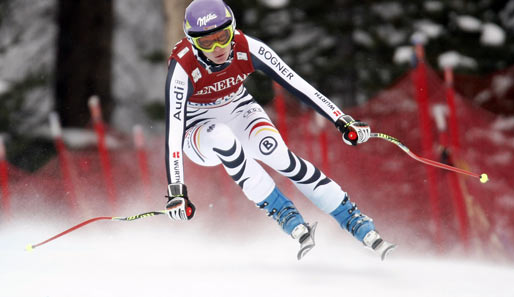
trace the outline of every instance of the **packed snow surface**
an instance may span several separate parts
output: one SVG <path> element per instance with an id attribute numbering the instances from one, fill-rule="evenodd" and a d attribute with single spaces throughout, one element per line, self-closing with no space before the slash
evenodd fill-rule
<path id="1" fill-rule="evenodd" d="M 1 284 L 0 297 L 33 297 L 189 296 L 389 296 L 488 297 L 513 297 L 514 268 L 510 265 L 462 258 L 454 259 L 444 256 L 414 255 L 401 246 L 383 262 L 374 254 L 345 234 L 334 235 L 331 228 L 318 228 L 317 245 L 302 261 L 296 261 L 297 244 L 270 223 L 256 229 L 253 223 L 242 224 L 253 228 L 239 227 L 213 228 L 208 218 L 185 223 L 175 223 L 162 216 L 131 222 L 98 221 L 29 252 L 23 249 L 29 243 L 37 243 L 70 227 L 67 223 L 22 223 L 4 225 L 0 230 L 0 276 Z"/>

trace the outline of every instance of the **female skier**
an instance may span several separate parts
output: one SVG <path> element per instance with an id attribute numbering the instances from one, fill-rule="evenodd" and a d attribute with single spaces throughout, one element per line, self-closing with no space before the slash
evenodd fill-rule
<path id="1" fill-rule="evenodd" d="M 375 229 L 372 219 L 361 213 L 340 186 L 309 162 L 297 156 L 288 148 L 263 108 L 256 102 L 243 85 L 244 80 L 256 70 L 260 70 L 332 122 L 342 134 L 345 144 L 354 145 L 366 142 L 371 134 L 369 126 L 346 115 L 334 104 L 297 74 L 266 44 L 237 30 L 233 11 L 221 0 L 195 0 L 186 8 L 183 26 L 186 37 L 176 44 L 169 59 L 166 86 L 166 164 L 168 183 L 168 201 L 166 207 L 170 218 L 176 220 L 189 220 L 195 215 L 195 208 L 188 195 L 184 181 L 183 152 L 195 163 L 204 166 L 223 165 L 226 171 L 241 188 L 245 195 L 277 222 L 285 232 L 301 244 L 296 258 L 300 259 L 315 245 L 314 236 L 316 223 L 309 225 L 289 199 L 283 195 L 267 172 L 258 164 L 257 159 L 290 179 L 300 191 L 322 211 L 329 214 L 358 240 L 384 257 L 395 246 L 382 239 Z"/>

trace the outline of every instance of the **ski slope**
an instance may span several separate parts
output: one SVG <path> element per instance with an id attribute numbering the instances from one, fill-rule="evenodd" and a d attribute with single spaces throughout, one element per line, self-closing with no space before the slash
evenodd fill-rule
<path id="1" fill-rule="evenodd" d="M 28 252 L 23 249 L 26 245 L 40 242 L 70 227 L 70 222 L 19 222 L 0 225 L 0 297 L 90 297 L 135 296 L 349 296 L 442 297 L 514 297 L 514 267 L 512 263 L 500 263 L 491 261 L 426 255 L 409 251 L 407 243 L 399 242 L 400 246 L 386 261 L 380 262 L 379 257 L 345 234 L 336 230 L 322 220 L 317 232 L 317 246 L 301 261 L 296 260 L 297 244 L 282 233 L 274 223 L 235 221 L 233 225 L 224 227 L 211 217 L 201 217 L 187 223 L 174 223 L 163 217 L 154 217 L 132 222 L 96 222 Z"/>

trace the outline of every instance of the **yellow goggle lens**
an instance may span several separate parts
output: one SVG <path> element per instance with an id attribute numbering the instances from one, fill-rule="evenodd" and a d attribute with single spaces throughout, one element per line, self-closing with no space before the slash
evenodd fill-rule
<path id="1" fill-rule="evenodd" d="M 233 35 L 233 31 L 232 26 L 228 26 L 228 27 L 224 29 L 205 36 L 197 37 L 193 38 L 193 41 L 196 47 L 206 52 L 210 52 L 214 51 L 215 47 L 217 46 L 221 48 L 224 48 L 229 45 L 232 39 Z"/>

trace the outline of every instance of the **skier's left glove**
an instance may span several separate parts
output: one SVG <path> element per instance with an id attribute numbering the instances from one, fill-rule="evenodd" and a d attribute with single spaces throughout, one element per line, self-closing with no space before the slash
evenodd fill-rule
<path id="1" fill-rule="evenodd" d="M 354 119 L 349 115 L 343 115 L 337 120 L 335 124 L 338 129 L 343 135 L 343 140 L 346 144 L 351 145 L 355 145 L 366 142 L 370 137 L 371 133 L 370 128 L 368 124 Z"/>
<path id="2" fill-rule="evenodd" d="M 166 207 L 167 213 L 171 220 L 189 220 L 193 218 L 196 209 L 189 199 L 187 193 L 187 188 L 184 184 L 180 183 L 168 184 L 168 200 Z"/>

